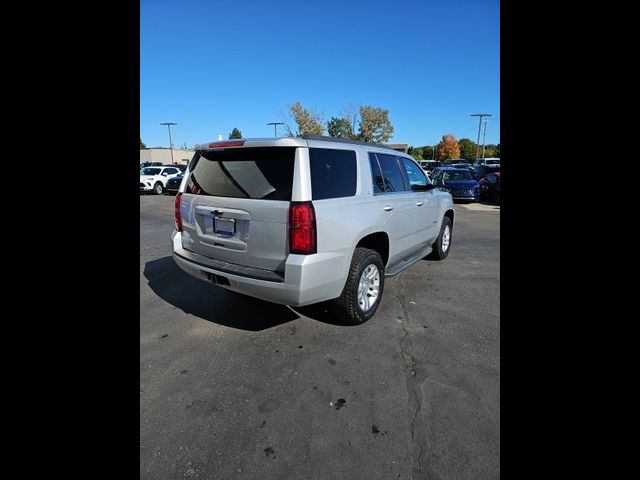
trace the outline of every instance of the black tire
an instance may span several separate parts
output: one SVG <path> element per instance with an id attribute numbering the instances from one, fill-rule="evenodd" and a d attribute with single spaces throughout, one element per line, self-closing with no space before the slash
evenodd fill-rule
<path id="1" fill-rule="evenodd" d="M 438 237 L 432 246 L 432 251 L 427 257 L 428 259 L 433 260 L 442 260 L 447 257 L 451 248 L 452 234 L 452 226 L 451 221 L 446 215 L 443 219 L 439 236 Z M 443 239 L 446 229 L 448 229 L 449 242 L 443 248 Z"/>
<path id="2" fill-rule="evenodd" d="M 346 283 L 341 295 L 333 301 L 333 310 L 335 314 L 347 323 L 355 325 L 362 324 L 371 318 L 376 312 L 381 300 L 384 288 L 384 265 L 380 254 L 373 250 L 359 247 L 356 248 L 353 256 Z M 378 292 L 373 304 L 366 310 L 359 305 L 359 295 L 360 283 L 363 273 L 371 266 L 376 266 L 378 274 L 375 278 L 378 282 Z M 372 298 L 368 294 L 366 298 Z"/>
<path id="3" fill-rule="evenodd" d="M 163 193 L 163 187 L 161 182 L 156 182 L 156 183 L 153 190 L 156 195 L 159 195 Z"/>

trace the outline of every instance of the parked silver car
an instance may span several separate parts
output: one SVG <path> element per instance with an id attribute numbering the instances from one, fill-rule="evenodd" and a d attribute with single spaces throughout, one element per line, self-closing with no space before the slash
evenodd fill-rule
<path id="1" fill-rule="evenodd" d="M 227 289 L 276 303 L 298 306 L 331 300 L 335 313 L 352 324 L 362 323 L 373 316 L 381 301 L 385 277 L 397 274 L 428 255 L 434 259 L 444 259 L 450 250 L 454 217 L 454 209 L 451 195 L 434 187 L 416 162 L 408 155 L 377 145 L 330 137 L 306 136 L 302 138 L 248 139 L 216 142 L 197 146 L 175 200 L 175 230 L 172 235 L 174 259 L 182 269 L 194 276 Z"/>

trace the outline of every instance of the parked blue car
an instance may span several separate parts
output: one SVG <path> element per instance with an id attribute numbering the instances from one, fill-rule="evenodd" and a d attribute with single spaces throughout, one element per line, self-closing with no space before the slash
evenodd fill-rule
<path id="1" fill-rule="evenodd" d="M 449 192 L 454 200 L 463 200 L 475 202 L 479 202 L 480 192 L 480 184 L 474 177 L 473 173 L 465 169 L 449 167 L 439 167 L 434 170 L 432 176 L 433 183 L 442 189 Z"/>

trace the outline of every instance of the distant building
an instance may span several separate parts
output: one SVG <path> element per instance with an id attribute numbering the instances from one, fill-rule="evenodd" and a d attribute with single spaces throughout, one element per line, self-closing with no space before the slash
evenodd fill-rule
<path id="1" fill-rule="evenodd" d="M 149 149 L 140 149 L 140 164 L 147 162 L 160 162 L 166 165 L 172 164 L 171 155 L 171 150 L 167 148 L 149 148 Z M 178 149 L 174 148 L 173 151 L 173 163 L 176 164 L 186 165 L 192 158 L 194 154 L 193 150 Z"/>
<path id="2" fill-rule="evenodd" d="M 394 150 L 399 151 L 404 153 L 408 153 L 409 145 L 407 144 L 386 144 L 386 147 L 390 148 Z"/>

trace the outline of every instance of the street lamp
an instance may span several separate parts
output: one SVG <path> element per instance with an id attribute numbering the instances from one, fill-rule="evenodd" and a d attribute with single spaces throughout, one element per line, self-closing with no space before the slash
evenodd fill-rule
<path id="1" fill-rule="evenodd" d="M 485 144 L 486 136 L 487 124 L 489 120 L 487 117 L 484 122 L 483 144 L 482 147 L 482 157 L 484 160 L 485 156 Z"/>
<path id="2" fill-rule="evenodd" d="M 277 125 L 284 125 L 284 123 L 282 122 L 269 122 L 271 123 L 267 123 L 267 125 L 274 125 L 274 138 L 277 138 Z"/>
<path id="3" fill-rule="evenodd" d="M 170 127 L 172 125 L 177 125 L 177 123 L 171 122 L 164 122 L 166 123 L 161 123 L 161 125 L 165 125 L 168 127 L 169 135 L 170 147 L 171 157 L 171 161 L 173 165 L 174 163 L 172 148 L 172 143 Z"/>
<path id="4" fill-rule="evenodd" d="M 478 114 L 472 114 L 469 116 L 478 116 L 479 118 L 479 124 L 477 142 L 476 154 L 476 158 L 479 158 L 479 147 L 480 135 L 482 120 L 483 117 L 487 117 L 492 116 L 492 114 L 480 113 Z"/>

